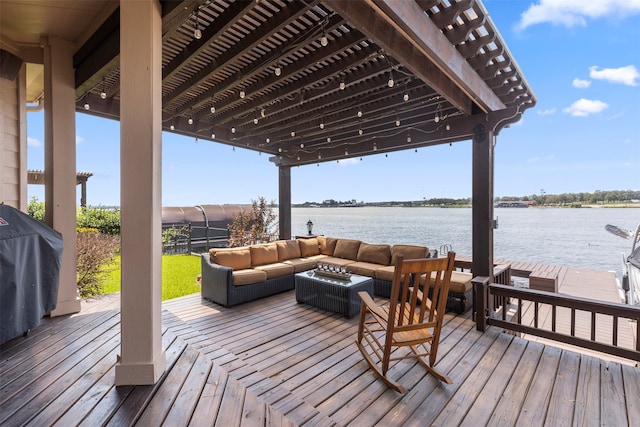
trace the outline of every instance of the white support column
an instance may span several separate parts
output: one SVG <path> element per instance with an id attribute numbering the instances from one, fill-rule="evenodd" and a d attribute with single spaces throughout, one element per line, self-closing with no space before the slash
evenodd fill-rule
<path id="1" fill-rule="evenodd" d="M 55 316 L 79 312 L 81 307 L 77 291 L 76 268 L 76 163 L 75 88 L 73 61 L 74 46 L 70 42 L 53 37 L 48 37 L 41 40 L 44 52 L 45 170 L 45 222 L 62 234 L 64 243 L 58 293 L 57 305 L 50 315 Z"/>
<path id="2" fill-rule="evenodd" d="M 121 279 L 121 358 L 116 368 L 115 385 L 146 385 L 156 383 L 165 370 L 166 362 L 161 333 L 161 121 L 162 35 L 161 6 L 157 0 L 120 2 L 120 61 L 121 101 L 120 106 L 121 128 L 121 246 L 122 250 Z"/>

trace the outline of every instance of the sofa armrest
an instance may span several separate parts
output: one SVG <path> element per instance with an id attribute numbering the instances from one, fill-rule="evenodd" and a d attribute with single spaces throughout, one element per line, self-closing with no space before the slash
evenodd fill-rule
<path id="1" fill-rule="evenodd" d="M 223 266 L 212 262 L 208 253 L 204 253 L 201 257 L 202 274 L 201 283 L 201 295 L 205 298 L 228 307 L 228 297 L 230 288 L 233 284 L 233 269 L 229 267 Z"/>

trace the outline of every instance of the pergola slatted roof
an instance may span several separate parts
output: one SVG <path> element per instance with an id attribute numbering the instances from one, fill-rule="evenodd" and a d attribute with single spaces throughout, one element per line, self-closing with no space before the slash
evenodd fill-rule
<path id="1" fill-rule="evenodd" d="M 410 1 L 376 0 L 355 1 L 347 0 L 304 1 L 294 0 L 228 1 L 217 0 L 199 1 L 163 1 L 163 130 L 271 154 L 275 164 L 291 166 L 470 139 L 479 115 L 501 112 L 505 124 L 518 120 L 524 110 L 536 104 L 536 98 L 481 3 L 473 0 L 420 0 Z M 84 111 L 84 104 L 89 102 L 91 114 L 117 118 L 119 114 L 118 9 L 75 56 L 77 109 Z M 199 39 L 193 35 L 196 28 L 203 34 Z"/>

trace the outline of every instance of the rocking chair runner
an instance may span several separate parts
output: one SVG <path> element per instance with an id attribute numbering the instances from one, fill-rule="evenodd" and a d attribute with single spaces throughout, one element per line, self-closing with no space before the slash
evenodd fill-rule
<path id="1" fill-rule="evenodd" d="M 358 347 L 371 368 L 387 385 L 401 393 L 405 393 L 407 389 L 386 375 L 390 367 L 390 362 L 415 357 L 433 375 L 441 381 L 451 384 L 452 380 L 434 369 L 439 341 L 455 257 L 455 252 L 449 252 L 447 258 L 404 260 L 402 255 L 397 256 L 389 305 L 378 306 L 367 292 L 359 292 L 362 301 L 357 342 Z M 395 347 L 410 347 L 410 353 L 398 350 L 392 354 Z M 430 285 L 432 289 L 431 298 L 428 298 Z"/>

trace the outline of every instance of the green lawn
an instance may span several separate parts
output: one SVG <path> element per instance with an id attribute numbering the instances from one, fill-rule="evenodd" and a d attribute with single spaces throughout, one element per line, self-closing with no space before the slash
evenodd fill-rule
<path id="1" fill-rule="evenodd" d="M 197 278 L 201 271 L 200 257 L 189 255 L 162 255 L 162 301 L 167 300 L 195 293 L 200 291 L 200 287 L 197 282 Z M 111 293 L 120 291 L 120 256 L 116 256 L 113 263 L 107 266 L 103 275 L 103 294 Z"/>

